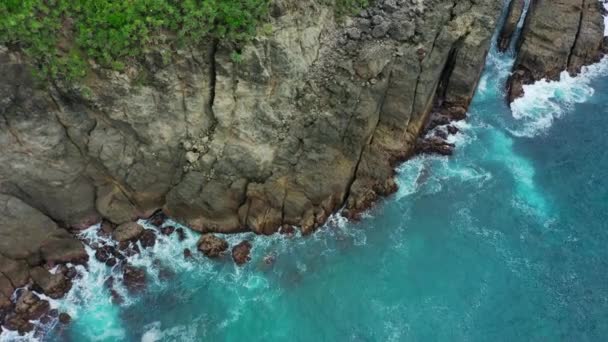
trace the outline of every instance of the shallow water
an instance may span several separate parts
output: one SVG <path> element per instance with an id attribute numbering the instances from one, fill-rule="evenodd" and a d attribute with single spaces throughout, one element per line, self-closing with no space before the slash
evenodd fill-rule
<path id="1" fill-rule="evenodd" d="M 360 223 L 349 223 L 335 216 L 324 229 L 307 238 L 257 237 L 247 233 L 229 238 L 232 245 L 246 238 L 253 240 L 253 261 L 240 269 L 228 258 L 215 262 L 196 256 L 196 260 L 184 261 L 183 247 L 193 247 L 198 236 L 190 231 L 187 242 L 178 242 L 176 236 L 160 238 L 155 247 L 131 261 L 146 268 L 151 281 L 146 292 L 119 306 L 110 303 L 110 296 L 102 282 L 114 271 L 92 260 L 88 272 L 66 299 L 52 303 L 71 314 L 75 321 L 65 329 L 54 329 L 45 338 L 52 341 L 397 341 L 487 341 L 491 340 L 602 341 L 608 334 L 608 169 L 608 156 L 605 141 L 608 120 L 608 59 L 587 69 L 575 79 L 565 75 L 561 82 L 542 82 L 525 89 L 527 96 L 514 102 L 512 111 L 504 101 L 503 86 L 513 60 L 512 54 L 491 53 L 466 122 L 458 123 L 457 150 L 453 157 L 419 156 L 399 168 L 399 191 L 376 207 Z M 276 261 L 268 266 L 262 259 L 272 254 Z M 94 235 L 95 226 L 85 234 Z"/>

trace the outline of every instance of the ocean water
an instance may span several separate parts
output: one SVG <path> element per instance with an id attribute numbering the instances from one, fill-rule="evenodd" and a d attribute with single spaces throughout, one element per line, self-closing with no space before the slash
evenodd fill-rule
<path id="1" fill-rule="evenodd" d="M 469 112 L 469 120 L 457 124 L 462 131 L 451 139 L 458 143 L 454 157 L 420 156 L 400 166 L 398 180 L 401 189 L 369 212 L 362 221 L 353 223 L 336 216 L 322 229 L 310 237 L 257 237 L 249 233 L 228 237 L 232 245 L 246 238 L 253 242 L 252 261 L 243 267 L 237 267 L 228 257 L 215 262 L 196 255 L 188 262 L 182 256 L 183 248 L 193 248 L 198 236 L 190 231 L 186 242 L 178 242 L 176 236 L 160 237 L 155 247 L 130 260 L 146 269 L 150 280 L 146 291 L 136 296 L 127 296 L 125 289 L 117 288 L 128 299 L 121 305 L 112 304 L 104 281 L 112 274 L 119 279 L 120 274 L 92 260 L 87 271 L 67 297 L 51 304 L 71 314 L 74 322 L 66 327 L 51 327 L 44 340 L 55 341 L 530 341 L 604 341 L 608 336 L 608 154 L 606 135 L 608 123 L 608 59 L 585 69 L 579 77 L 562 76 L 561 82 L 540 82 L 525 89 L 526 94 L 509 108 L 504 99 L 504 84 L 513 63 L 512 51 L 501 55 L 493 49 Z M 95 237 L 95 226 L 83 234 Z M 263 260 L 270 256 L 275 261 L 270 265 Z M 14 335 L 3 334 L 5 340 L 15 339 Z"/>

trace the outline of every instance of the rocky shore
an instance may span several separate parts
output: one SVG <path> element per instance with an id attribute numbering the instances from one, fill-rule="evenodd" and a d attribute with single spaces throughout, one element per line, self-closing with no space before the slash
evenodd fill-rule
<path id="1" fill-rule="evenodd" d="M 466 119 L 466 110 L 475 91 L 502 8 L 502 0 L 379 0 L 354 17 L 337 20 L 328 6 L 318 1 L 273 0 L 271 30 L 240 49 L 242 61 L 229 58 L 233 47 L 214 40 L 196 48 L 178 49 L 160 46 L 121 73 L 95 66 L 81 85 L 59 81 L 43 85 L 32 76 L 30 62 L 17 50 L 0 46 L 0 216 L 0 325 L 23 333 L 32 329 L 32 319 L 57 319 L 66 324 L 71 319 L 50 309 L 49 302 L 35 293 L 58 299 L 70 289 L 72 279 L 78 276 L 73 266 L 88 262 L 84 243 L 95 250 L 95 258 L 109 267 L 121 267 L 126 287 L 139 292 L 147 281 L 144 271 L 125 262 L 128 256 L 154 246 L 157 235 L 176 235 L 183 241 L 184 230 L 163 224 L 168 216 L 204 234 L 196 246 L 185 248 L 183 257 L 192 259 L 195 248 L 208 257 L 231 255 L 238 266 L 247 263 L 252 246 L 247 240 L 231 247 L 215 233 L 294 234 L 294 226 L 307 235 L 324 223 L 331 214 L 343 208 L 343 215 L 354 219 L 381 197 L 396 191 L 394 166 L 417 153 L 452 154 L 455 146 L 447 142 L 447 136 L 459 132 L 450 122 Z M 557 78 L 563 69 L 576 74 L 582 66 L 598 60 L 602 53 L 604 28 L 601 4 L 593 0 L 532 1 L 520 41 L 514 43 L 520 50 L 508 88 L 509 101 L 523 94 L 523 85 L 544 77 Z M 501 50 L 509 46 L 525 2 L 513 0 L 498 43 Z M 100 231 L 112 243 L 100 244 L 79 240 L 74 233 L 101 221 Z M 146 229 L 134 221 L 145 217 L 156 229 Z M 114 301 L 121 302 L 120 295 L 113 291 Z M 112 290 L 113 279 L 106 285 Z"/>

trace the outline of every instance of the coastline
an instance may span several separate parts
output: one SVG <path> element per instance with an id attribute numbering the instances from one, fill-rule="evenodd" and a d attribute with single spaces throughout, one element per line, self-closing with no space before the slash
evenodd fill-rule
<path id="1" fill-rule="evenodd" d="M 458 94 L 459 101 L 446 101 L 438 105 L 437 98 L 444 99 L 433 95 L 428 103 L 417 105 L 424 108 L 422 115 L 412 120 L 405 131 L 401 130 L 395 133 L 386 134 L 386 129 L 390 131 L 392 123 L 382 122 L 379 115 L 376 125 L 367 139 L 368 143 L 362 147 L 349 185 L 342 196 L 333 196 L 321 202 L 318 208 L 313 208 L 305 214 L 296 214 L 292 217 L 301 216 L 300 226 L 304 235 L 311 233 L 326 222 L 331 215 L 339 210 L 345 209 L 345 216 L 354 220 L 381 198 L 398 191 L 394 179 L 395 169 L 398 165 L 417 153 L 429 152 L 449 155 L 454 147 L 442 136 L 421 138 L 433 128 L 439 126 L 444 126 L 446 131 L 450 130 L 452 120 L 465 119 L 466 110 L 477 84 L 478 79 L 470 92 L 470 84 L 464 94 Z M 288 192 L 283 192 L 282 208 L 278 213 L 273 211 L 277 203 L 264 203 L 269 198 L 264 197 L 261 204 L 254 199 L 259 197 L 246 196 L 246 212 L 244 221 L 249 222 L 249 212 L 263 211 L 261 222 L 256 219 L 252 221 L 258 227 L 251 230 L 259 234 L 275 233 L 279 227 L 292 227 L 283 219 L 287 216 L 284 210 Z M 199 230 L 204 233 L 223 232 L 221 228 L 215 229 L 202 225 Z M 267 218 L 280 216 L 282 223 L 269 229 L 268 222 L 277 222 Z M 90 218 L 84 223 L 72 224 L 73 228 L 88 226 L 94 220 Z M 68 261 L 82 260 L 82 252 L 76 256 L 70 253 Z M 437 94 L 438 90 L 446 86 L 438 82 L 431 93 Z M 245 187 L 245 193 L 260 194 L 251 189 L 249 182 Z M 229 229 L 231 233 L 242 232 L 244 228 L 240 227 L 236 229 Z M 65 278 L 69 278 L 68 269 L 61 271 Z M 132 241 L 141 241 L 143 232 Z M 153 220 L 158 216 L 140 215 Z M 196 222 L 191 219 L 185 218 L 183 223 Z M 238 209 L 240 218 L 243 205 L 241 204 Z M 392 77 L 383 81 L 390 85 Z M 138 275 L 134 274 L 135 281 L 140 281 Z M 453 64 L 448 59 L 444 65 Z M 387 178 L 383 178 L 387 173 L 391 175 Z M 399 149 L 406 145 L 408 149 Z M 441 75 L 446 70 L 442 67 Z M 384 99 L 391 94 L 384 94 Z M 56 267 L 53 262 L 49 267 Z M 438 79 L 445 79 L 444 75 Z M 478 74 L 482 74 L 480 68 Z M 415 100 L 412 105 L 416 106 Z M 51 259 L 45 258 L 47 262 Z"/>

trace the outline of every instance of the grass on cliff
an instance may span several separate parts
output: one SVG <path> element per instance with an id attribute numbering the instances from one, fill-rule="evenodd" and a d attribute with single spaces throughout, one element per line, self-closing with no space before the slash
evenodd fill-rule
<path id="1" fill-rule="evenodd" d="M 169 40 L 173 43 L 194 45 L 213 38 L 239 43 L 247 40 L 254 36 L 259 23 L 265 19 L 268 12 L 269 0 L 1 0 L 0 5 L 0 43 L 21 49 L 35 61 L 43 75 L 53 77 L 61 76 L 70 79 L 82 77 L 86 72 L 85 60 L 91 59 L 103 66 L 120 70 L 129 59 L 140 57 L 147 47 Z"/>
<path id="2" fill-rule="evenodd" d="M 106 68 L 122 70 L 128 62 L 140 58 L 147 48 L 158 44 L 195 45 L 211 39 L 218 39 L 238 44 L 245 42 L 255 36 L 258 26 L 267 19 L 271 0 L 0 0 L 0 43 L 23 51 L 37 64 L 39 76 L 51 78 L 79 79 L 86 76 L 89 59 Z M 367 0 L 335 0 L 334 4 L 337 15 L 344 15 L 367 4 Z"/>

